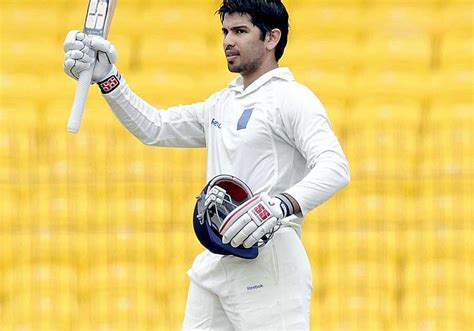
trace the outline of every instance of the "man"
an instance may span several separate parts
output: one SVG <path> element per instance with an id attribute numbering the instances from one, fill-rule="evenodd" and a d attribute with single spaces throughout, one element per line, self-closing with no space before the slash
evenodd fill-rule
<path id="1" fill-rule="evenodd" d="M 302 217 L 328 199 L 349 182 L 348 165 L 340 144 L 331 129 L 325 110 L 316 96 L 308 89 L 295 81 L 289 69 L 277 66 L 287 42 L 288 28 L 288 13 L 280 0 L 224 0 L 218 12 L 222 21 L 223 45 L 229 71 L 241 74 L 229 86 L 211 96 L 205 102 L 170 108 L 166 111 L 155 109 L 133 93 L 115 67 L 116 52 L 111 43 L 98 37 L 89 37 L 77 31 L 69 32 L 65 42 L 65 72 L 75 78 L 90 65 L 89 48 L 100 52 L 93 77 L 116 116 L 143 144 L 159 146 L 207 147 L 208 157 L 207 179 L 211 179 L 220 174 L 227 174 L 239 178 L 249 186 L 254 194 L 261 194 L 262 205 L 272 217 L 272 226 L 281 227 L 264 246 L 260 247 L 258 257 L 254 259 L 244 259 L 231 255 L 212 254 L 208 249 L 198 256 L 189 271 L 190 283 L 183 329 L 220 330 L 284 329 L 288 330 L 309 329 L 309 321 L 312 286 L 311 270 L 308 258 L 300 239 Z M 270 223 L 257 224 L 249 215 L 249 211 L 242 207 L 240 211 L 242 216 L 222 234 L 222 242 L 237 246 L 250 247 L 263 238 Z M 292 221 L 282 224 L 282 219 L 293 215 Z"/>

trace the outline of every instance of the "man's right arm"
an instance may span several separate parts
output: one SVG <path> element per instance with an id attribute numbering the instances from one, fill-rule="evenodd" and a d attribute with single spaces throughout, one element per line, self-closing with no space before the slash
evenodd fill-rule
<path id="1" fill-rule="evenodd" d="M 201 102 L 192 105 L 171 107 L 165 111 L 156 109 L 134 93 L 128 86 L 122 77 L 119 86 L 110 93 L 103 93 L 104 97 L 107 101 L 115 115 L 126 128 L 145 144 L 156 146 L 187 147 L 206 147 L 205 134 L 203 122 L 205 103 Z"/>
<path id="2" fill-rule="evenodd" d="M 118 72 L 115 66 L 117 56 L 115 48 L 109 41 L 97 36 L 88 36 L 78 31 L 70 31 L 67 36 L 64 45 L 65 56 L 64 71 L 73 78 L 77 79 L 81 71 L 88 69 L 93 62 L 91 55 L 93 50 L 97 52 L 97 57 L 91 82 L 98 84 L 103 94 L 116 116 L 128 130 L 144 143 L 148 145 L 182 147 L 205 147 L 204 114 L 205 103 L 198 103 L 187 106 L 172 107 L 166 111 L 158 110 L 136 95 L 128 86 L 125 80 Z"/>

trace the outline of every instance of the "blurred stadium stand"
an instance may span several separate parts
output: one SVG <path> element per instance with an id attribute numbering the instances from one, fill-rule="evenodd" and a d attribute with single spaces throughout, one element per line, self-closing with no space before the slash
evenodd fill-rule
<path id="1" fill-rule="evenodd" d="M 311 213 L 304 225 L 303 237 L 314 271 L 314 295 L 311 312 L 311 325 L 313 330 L 384 330 L 457 331 L 474 329 L 474 212 L 474 101 L 474 2 L 467 0 L 286 0 L 292 22 L 289 43 L 281 64 L 292 68 L 298 80 L 312 88 L 321 99 L 350 162 L 352 177 L 351 185 Z M 95 87 L 90 94 L 80 134 L 66 133 L 66 124 L 76 84 L 62 73 L 62 42 L 67 31 L 81 28 L 87 0 L 0 0 L 0 330 L 179 330 L 182 321 L 188 281 L 186 271 L 202 248 L 194 237 L 191 222 L 194 197 L 205 183 L 206 151 L 153 148 L 140 144 L 118 123 Z M 149 102 L 159 107 L 201 101 L 231 80 L 222 52 L 217 0 L 119 0 L 110 37 L 119 51 L 118 65 L 130 85 Z"/>

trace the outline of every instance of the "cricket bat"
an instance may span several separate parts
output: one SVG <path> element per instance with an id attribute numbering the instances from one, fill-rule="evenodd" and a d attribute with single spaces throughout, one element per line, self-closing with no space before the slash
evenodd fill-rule
<path id="1" fill-rule="evenodd" d="M 107 38 L 115 8 L 118 0 L 88 0 L 88 5 L 83 32 L 88 35 L 95 35 Z M 70 115 L 67 126 L 68 132 L 77 133 L 80 127 L 85 104 L 92 79 L 92 76 L 95 64 L 94 62 L 88 70 L 81 72 L 78 83 Z M 96 54 L 92 55 L 95 59 Z"/>

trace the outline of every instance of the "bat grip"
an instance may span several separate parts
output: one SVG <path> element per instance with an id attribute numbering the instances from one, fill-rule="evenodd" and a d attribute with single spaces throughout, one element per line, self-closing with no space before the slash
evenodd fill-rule
<path id="1" fill-rule="evenodd" d="M 67 128 L 69 132 L 73 133 L 77 133 L 80 127 L 86 101 L 91 82 L 95 64 L 95 62 L 91 64 L 90 68 L 80 73 L 77 87 L 69 119 L 67 124 Z"/>

